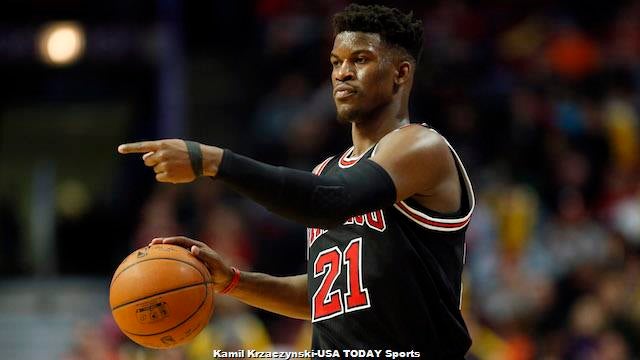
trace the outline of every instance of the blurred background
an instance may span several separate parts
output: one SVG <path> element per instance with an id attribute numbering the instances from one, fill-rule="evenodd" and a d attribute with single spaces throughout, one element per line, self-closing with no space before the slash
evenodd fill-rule
<path id="1" fill-rule="evenodd" d="M 114 325 L 108 306 L 108 282 L 121 259 L 156 236 L 185 235 L 206 242 L 241 269 L 285 276 L 305 272 L 305 229 L 273 215 L 209 179 L 178 186 L 159 185 L 137 156 L 118 156 L 116 146 L 122 142 L 179 137 L 230 148 L 266 162 L 310 170 L 325 157 L 341 152 L 350 144 L 349 129 L 337 124 L 330 92 L 328 54 L 333 44 L 329 18 L 349 1 L 250 0 L 246 1 L 117 0 L 103 2 L 72 0 L 4 0 L 0 18 L 0 359 L 209 359 L 212 349 L 306 349 L 310 343 L 309 324 L 252 309 L 219 295 L 211 323 L 192 344 L 174 351 L 146 351 L 127 340 Z M 479 203 L 469 230 L 463 309 L 474 340 L 469 359 L 639 359 L 640 344 L 640 1 L 546 1 L 379 1 L 414 13 L 424 21 L 425 51 L 417 76 L 411 107 L 412 122 L 428 122 L 449 139 L 468 167 Z"/>

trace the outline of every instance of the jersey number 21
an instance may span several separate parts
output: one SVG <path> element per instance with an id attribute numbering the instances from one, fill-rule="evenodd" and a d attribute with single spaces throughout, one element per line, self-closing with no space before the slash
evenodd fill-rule
<path id="1" fill-rule="evenodd" d="M 357 238 L 350 241 L 343 253 L 336 245 L 319 253 L 314 262 L 314 278 L 323 276 L 322 282 L 312 297 L 312 321 L 315 322 L 331 318 L 347 312 L 356 311 L 370 307 L 370 303 L 368 289 L 364 287 L 362 280 L 362 238 Z M 345 265 L 347 284 L 347 291 L 343 295 L 340 289 L 331 290 L 342 270 L 342 265 Z"/>

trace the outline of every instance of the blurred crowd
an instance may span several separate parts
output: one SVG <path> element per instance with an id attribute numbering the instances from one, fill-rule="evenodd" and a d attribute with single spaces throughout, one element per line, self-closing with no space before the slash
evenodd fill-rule
<path id="1" fill-rule="evenodd" d="M 395 6 L 412 11 L 424 20 L 425 50 L 417 76 L 411 107 L 412 122 L 427 122 L 444 135 L 458 151 L 470 174 L 478 202 L 467 236 L 467 254 L 464 281 L 463 311 L 474 341 L 469 359 L 590 359 L 619 360 L 640 358 L 640 1 L 615 1 L 597 5 L 576 1 L 473 2 L 449 1 L 427 4 L 417 1 L 396 1 Z M 310 170 L 322 159 L 345 149 L 350 141 L 348 129 L 337 124 L 330 94 L 328 52 L 332 43 L 329 15 L 345 6 L 345 1 L 258 0 L 252 8 L 258 53 L 237 62 L 239 66 L 253 67 L 257 88 L 241 94 L 250 113 L 242 122 L 247 125 L 239 151 L 266 162 Z M 152 185 L 136 212 L 127 252 L 147 244 L 152 237 L 183 234 L 207 243 L 240 269 L 283 275 L 301 274 L 306 270 L 304 228 L 273 215 L 208 178 L 187 186 Z M 102 324 L 79 325 L 76 341 L 64 359 L 211 359 L 211 349 L 304 349 L 310 346 L 310 324 L 272 315 L 219 296 L 211 323 L 191 345 L 171 352 L 146 351 L 125 340 L 107 313 Z"/>

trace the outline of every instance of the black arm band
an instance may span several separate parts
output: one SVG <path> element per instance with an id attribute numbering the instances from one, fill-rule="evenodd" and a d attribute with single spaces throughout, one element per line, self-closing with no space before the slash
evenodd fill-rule
<path id="1" fill-rule="evenodd" d="M 191 141 L 184 140 L 185 144 L 186 144 L 191 164 L 194 173 L 196 177 L 203 176 L 203 158 L 201 149 L 199 143 Z"/>
<path id="2" fill-rule="evenodd" d="M 339 175 L 325 176 L 317 176 L 312 173 L 288 168 L 271 166 L 234 153 L 225 149 L 216 179 L 220 179 L 240 193 L 251 198 L 273 212 L 307 226 L 328 229 L 341 224 L 351 216 L 360 215 L 392 205 L 396 199 L 396 189 L 391 177 L 380 165 L 368 159 L 359 161 L 356 165 L 344 170 Z"/>

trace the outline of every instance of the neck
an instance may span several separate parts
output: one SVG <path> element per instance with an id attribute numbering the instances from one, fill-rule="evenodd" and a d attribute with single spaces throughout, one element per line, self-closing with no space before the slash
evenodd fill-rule
<path id="1" fill-rule="evenodd" d="M 409 123 L 408 111 L 406 107 L 403 109 L 392 109 L 392 107 L 384 110 L 370 118 L 363 121 L 352 122 L 352 138 L 354 149 L 351 156 L 359 156 L 369 149 L 388 133 L 404 125 Z"/>

